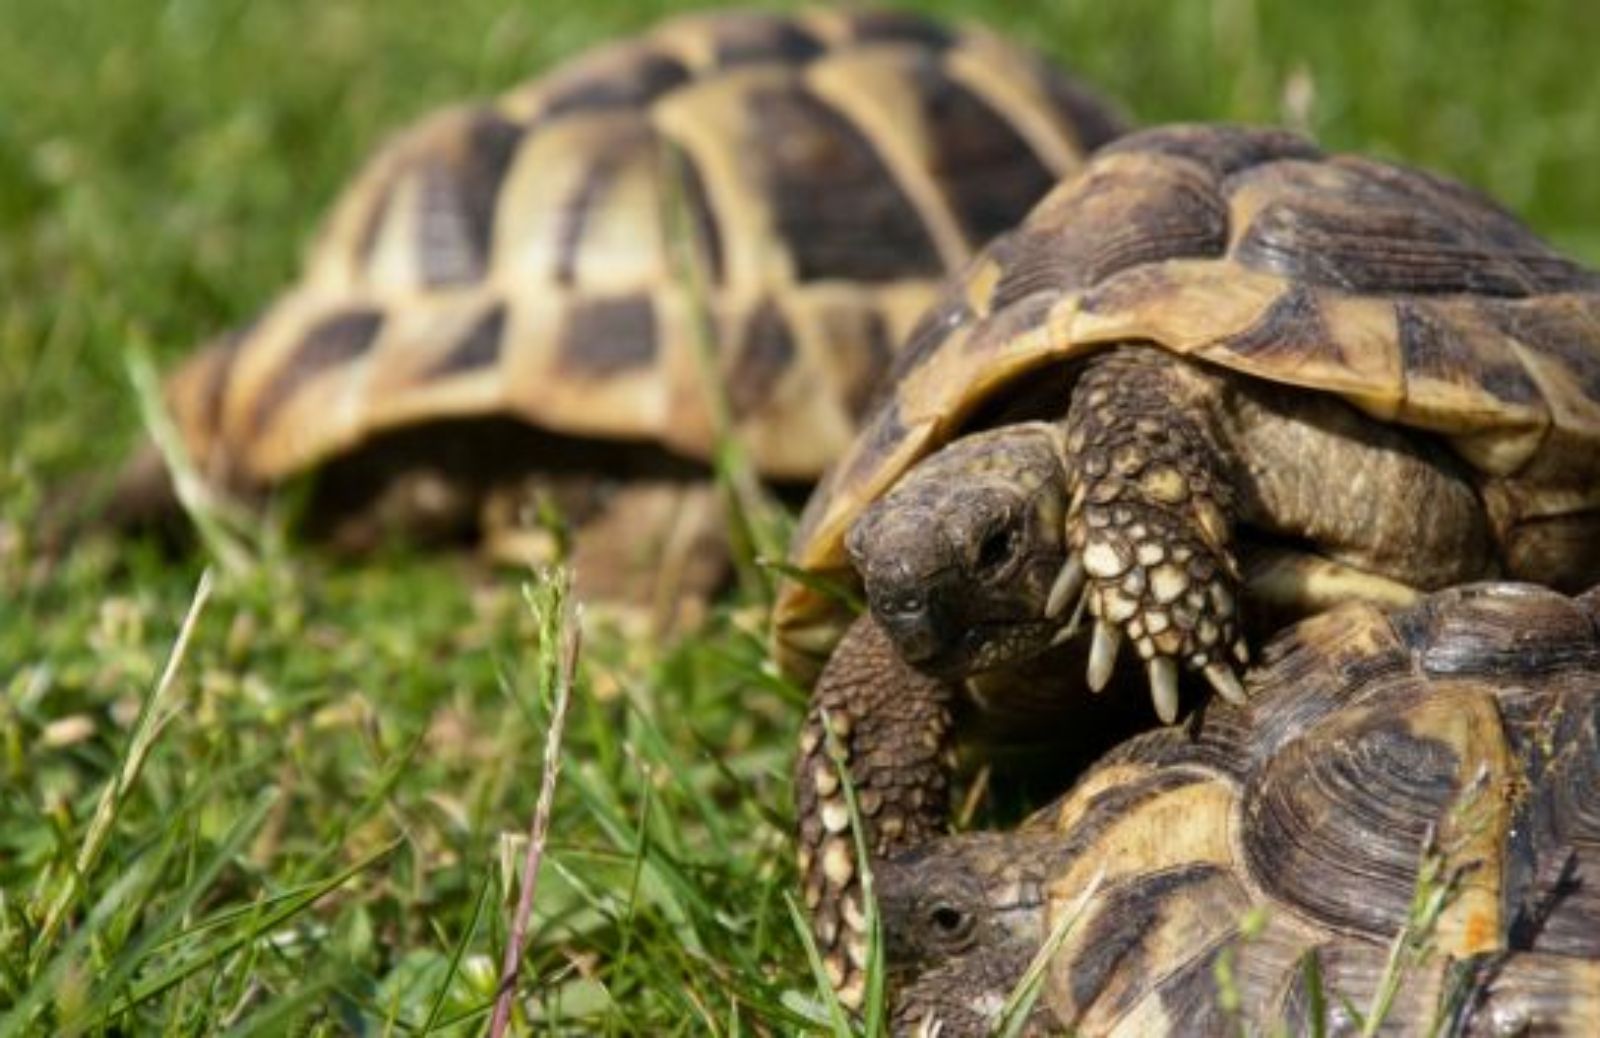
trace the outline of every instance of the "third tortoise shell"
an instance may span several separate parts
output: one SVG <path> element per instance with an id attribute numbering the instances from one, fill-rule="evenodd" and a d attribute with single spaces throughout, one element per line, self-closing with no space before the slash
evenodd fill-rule
<path id="1" fill-rule="evenodd" d="M 1380 1034 L 1420 1034 L 1453 1012 L 1445 992 L 1461 981 L 1478 996 L 1455 1008 L 1454 1034 L 1588 1034 L 1600 1009 L 1600 634 L 1600 588 L 1573 599 L 1530 584 L 1487 583 L 1449 589 L 1395 614 L 1353 604 L 1305 621 L 1269 642 L 1247 708 L 1221 702 L 1189 731 L 1165 729 L 1135 737 L 1101 759 L 1064 797 L 1013 832 L 965 833 L 881 871 L 889 947 L 918 948 L 929 906 L 976 899 L 997 917 L 1030 897 L 1041 909 L 1044 934 L 1082 908 L 1047 969 L 1040 1006 L 1074 1034 L 1123 1036 L 1264 1033 L 1356 1033 L 1338 998 L 1367 1009 L 1395 935 L 1417 923 L 1416 893 L 1426 885 L 1442 899 L 1426 933 L 1428 960 L 1408 963 Z M 927 956 L 905 992 L 902 1017 L 941 1012 L 946 1036 L 973 1032 L 992 961 L 1015 950 L 997 927 Z M 1227 955 L 1239 1002 L 1230 1013 L 1220 993 L 1217 962 Z M 1318 961 L 1325 995 L 1311 998 L 1304 961 Z"/>

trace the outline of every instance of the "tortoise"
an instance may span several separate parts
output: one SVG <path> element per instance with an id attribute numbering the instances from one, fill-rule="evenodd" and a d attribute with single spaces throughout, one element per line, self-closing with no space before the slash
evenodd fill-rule
<path id="1" fill-rule="evenodd" d="M 1591 1035 L 1600 1014 L 1600 588 L 1576 600 L 1532 584 L 1484 583 L 1441 592 L 1393 614 L 1355 603 L 1305 621 L 1271 641 L 1249 685 L 1249 705 L 1218 704 L 1190 731 L 1158 727 L 1109 752 L 1066 796 L 1013 831 L 945 836 L 881 864 L 875 873 L 887 957 L 897 980 L 894 1020 L 902 1033 L 984 1034 L 1048 934 L 1066 933 L 1050 963 L 1031 1024 L 1041 1031 L 1096 1035 L 1233 1035 L 1243 1033 L 1356 1033 L 1345 1003 L 1366 1010 L 1401 930 L 1429 954 L 1405 972 L 1381 1033 Z M 1321 998 L 1304 970 L 1307 956 L 1319 965 Z M 1418 892 L 1442 905 L 1431 918 L 1414 900 Z M 1218 980 L 1219 965 L 1232 977 L 1232 1008 Z"/>
<path id="2" fill-rule="evenodd" d="M 802 872 L 818 916 L 836 915 L 840 896 L 819 867 L 824 844 L 848 821 L 823 724 L 828 716 L 863 804 L 875 854 L 924 838 L 946 821 L 954 707 L 1003 717 L 1028 731 L 1083 732 L 1086 702 L 1113 677 L 1120 644 L 1133 643 L 1161 720 L 1177 716 L 1180 667 L 1204 675 L 1219 692 L 1238 700 L 1248 635 L 1351 599 L 1404 607 L 1422 591 L 1502 575 L 1571 590 L 1600 580 L 1600 275 L 1558 254 L 1481 193 L 1427 172 L 1354 155 L 1329 155 L 1285 130 L 1180 124 L 1131 134 L 1109 144 L 953 279 L 895 360 L 887 392 L 861 434 L 807 503 L 788 560 L 800 576 L 781 587 L 773 620 L 773 655 L 790 676 L 815 684 L 796 773 Z M 856 620 L 831 590 L 864 588 L 871 615 Z M 1085 611 L 1093 634 L 1074 636 Z"/>
<path id="3" fill-rule="evenodd" d="M 576 515 L 580 580 L 631 560 L 653 579 L 664 543 L 695 544 L 710 502 L 708 467 L 721 428 L 710 383 L 725 383 L 726 427 L 759 472 L 778 484 L 808 486 L 847 444 L 892 351 L 949 273 L 1121 128 L 1117 113 L 1038 55 L 978 27 L 955 28 L 907 13 L 818 10 L 789 15 L 733 11 L 676 17 L 638 38 L 603 46 L 493 100 L 438 111 L 395 137 L 368 162 L 333 207 L 294 284 L 253 323 L 203 348 L 169 377 L 166 400 L 188 453 L 209 484 L 248 500 L 305 471 L 320 471 L 307 526 L 337 545 L 363 548 L 397 528 L 418 536 L 473 535 L 520 510 L 533 484 Z M 124 483 L 123 510 L 147 510 L 159 464 L 151 452 Z"/>

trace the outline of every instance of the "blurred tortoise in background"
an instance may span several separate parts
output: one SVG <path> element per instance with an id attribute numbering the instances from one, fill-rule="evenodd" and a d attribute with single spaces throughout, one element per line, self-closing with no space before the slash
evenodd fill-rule
<path id="1" fill-rule="evenodd" d="M 1039 1031 L 1085 1035 L 1195 1035 L 1356 1033 L 1343 999 L 1365 1013 L 1382 976 L 1393 937 L 1409 925 L 1430 955 L 1405 971 L 1381 1033 L 1589 1035 L 1600 1012 L 1600 592 L 1575 600 L 1530 585 L 1486 584 L 1445 591 L 1393 616 L 1357 604 L 1305 621 L 1270 643 L 1251 681 L 1249 706 L 1215 704 L 1189 733 L 1169 727 L 1136 737 L 1098 762 L 1066 797 L 1013 832 L 944 837 L 880 865 L 875 875 L 888 957 L 896 980 L 895 1030 L 956 1036 L 984 1034 L 1048 936 L 1066 927 L 1031 1022 Z M 1444 897 L 1432 925 L 1413 914 L 1420 869 L 1422 889 Z M 1216 972 L 1225 961 L 1245 1024 L 1225 1007 Z M 1315 958 L 1323 990 L 1318 1001 L 1301 960 Z"/>
<path id="2" fill-rule="evenodd" d="M 1424 591 L 1501 574 L 1570 590 L 1600 581 L 1600 276 L 1558 254 L 1484 196 L 1429 173 L 1355 156 L 1328 156 L 1291 133 L 1222 126 L 1172 126 L 1129 135 L 1107 146 L 956 277 L 896 358 L 889 389 L 860 436 L 808 503 L 789 561 L 821 580 L 784 586 L 774 615 L 774 653 L 791 676 L 816 683 L 795 778 L 806 898 L 827 930 L 855 877 L 821 867 L 845 833 L 845 804 L 823 732 L 827 713 L 866 811 L 869 844 L 877 854 L 927 838 L 945 823 L 953 707 L 1021 719 L 1030 734 L 1099 732 L 1096 751 L 1110 742 L 1078 693 L 1110 682 L 1121 644 L 1131 643 L 1162 720 L 1177 716 L 1180 667 L 1202 673 L 1219 692 L 1238 700 L 1251 613 L 1261 631 L 1350 599 L 1402 607 Z M 821 588 L 828 582 L 865 590 L 872 616 L 856 620 Z M 1085 612 L 1093 635 L 1074 637 Z"/>
<path id="3" fill-rule="evenodd" d="M 249 500 L 296 474 L 319 469 L 308 527 L 338 544 L 360 548 L 398 532 L 423 538 L 483 534 L 543 492 L 575 527 L 579 585 L 602 594 L 675 575 L 690 592 L 720 579 L 719 514 L 706 477 L 719 430 L 708 385 L 725 384 L 728 428 L 760 473 L 778 483 L 809 484 L 847 445 L 895 346 L 933 297 L 938 279 L 1023 215 L 1052 185 L 1120 127 L 1111 110 L 1035 54 L 979 29 L 952 29 L 910 14 L 820 10 L 792 16 L 730 11 L 672 19 L 641 38 L 600 48 L 492 101 L 435 113 L 382 148 L 333 207 L 296 284 L 250 325 L 197 353 L 169 378 L 166 399 L 188 453 L 207 483 Z M 171 503 L 153 452 L 127 477 L 113 508 L 134 516 Z"/>

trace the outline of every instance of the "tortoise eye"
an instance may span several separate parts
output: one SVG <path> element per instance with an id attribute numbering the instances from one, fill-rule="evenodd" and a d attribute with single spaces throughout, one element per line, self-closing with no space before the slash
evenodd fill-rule
<path id="1" fill-rule="evenodd" d="M 970 914 L 955 906 L 942 902 L 931 907 L 927 917 L 935 937 L 944 942 L 959 941 L 968 935 L 972 929 L 973 919 Z"/>
<path id="2" fill-rule="evenodd" d="M 1008 527 L 1002 526 L 989 532 L 980 544 L 977 562 L 980 569 L 987 571 L 997 569 L 1011 559 L 1017 547 L 1017 537 L 1014 531 Z"/>

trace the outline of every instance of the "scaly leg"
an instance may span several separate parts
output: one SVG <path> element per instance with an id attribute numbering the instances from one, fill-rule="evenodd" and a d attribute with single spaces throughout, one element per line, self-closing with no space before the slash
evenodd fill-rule
<path id="1" fill-rule="evenodd" d="M 1088 685 L 1097 692 L 1108 683 L 1121 642 L 1128 639 L 1147 666 L 1156 712 L 1169 724 L 1178 714 L 1178 664 L 1203 672 L 1214 687 L 1230 699 L 1243 700 L 1243 691 L 1229 658 L 1241 665 L 1249 660 L 1236 613 L 1240 576 L 1232 551 L 1234 506 L 1228 463 L 1210 420 L 1208 398 L 1214 383 L 1166 352 L 1128 346 L 1105 354 L 1090 366 L 1075 389 L 1066 422 L 1070 496 L 1067 524 L 1068 542 L 1086 577 L 1089 613 L 1096 619 L 1088 667 Z"/>
<path id="2" fill-rule="evenodd" d="M 848 800 L 826 736 L 831 727 L 856 794 L 868 856 L 875 860 L 925 842 L 945 829 L 949 816 L 952 687 L 905 665 L 884 631 L 868 616 L 851 626 L 817 682 L 802 733 L 795 779 L 800 869 L 805 902 L 828 976 L 843 1003 L 856 1009 L 863 998 L 868 937 L 855 842 L 851 834 Z"/>

